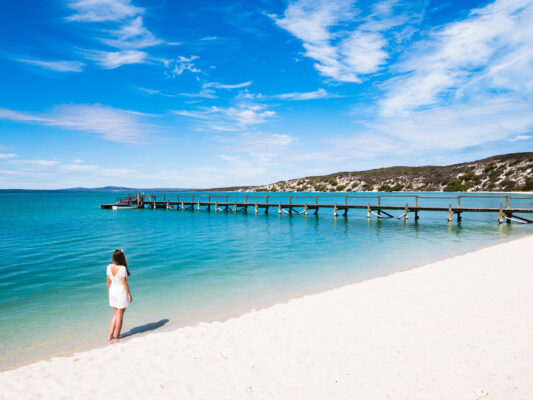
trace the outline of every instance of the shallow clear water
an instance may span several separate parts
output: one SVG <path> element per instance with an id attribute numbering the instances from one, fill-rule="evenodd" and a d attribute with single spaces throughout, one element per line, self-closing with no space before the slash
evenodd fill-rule
<path id="1" fill-rule="evenodd" d="M 126 313 L 123 332 L 156 322 L 170 320 L 165 327 L 182 325 L 241 312 L 292 296 L 320 290 L 418 265 L 532 233 L 533 226 L 497 223 L 495 214 L 463 214 L 463 222 L 447 224 L 447 213 L 420 213 L 419 223 L 399 221 L 395 219 L 367 220 L 365 211 L 350 211 L 348 218 L 333 218 L 331 209 L 322 209 L 318 215 L 278 215 L 273 208 L 271 214 L 198 212 L 169 210 L 100 210 L 100 204 L 114 202 L 119 193 L 1 193 L 0 198 L 0 369 L 56 354 L 101 344 L 106 336 L 111 312 L 107 304 L 105 269 L 115 248 L 125 249 L 132 275 L 129 279 L 134 301 Z M 463 199 L 463 206 L 499 206 L 499 198 L 472 201 Z M 450 200 L 425 199 L 423 204 L 449 205 Z M 513 205 L 532 208 L 533 200 L 513 200 Z M 384 198 L 381 203 L 405 204 L 408 199 Z M 349 202 L 366 204 L 368 199 L 361 198 Z M 329 199 L 343 203 L 344 196 Z M 272 197 L 273 202 L 284 200 Z"/>

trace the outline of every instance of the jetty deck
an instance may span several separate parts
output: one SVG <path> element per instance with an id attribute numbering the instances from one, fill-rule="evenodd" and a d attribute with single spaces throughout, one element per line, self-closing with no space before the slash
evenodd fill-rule
<path id="1" fill-rule="evenodd" d="M 173 209 L 183 211 L 187 210 L 244 213 L 261 211 L 268 214 L 272 209 L 279 214 L 298 215 L 306 215 L 310 212 L 317 216 L 320 209 L 330 209 L 335 217 L 341 215 L 347 217 L 349 210 L 366 210 L 367 218 L 392 218 L 396 216 L 391 213 L 399 214 L 395 218 L 408 220 L 410 214 L 414 216 L 415 221 L 419 219 L 419 212 L 442 212 L 447 213 L 447 220 L 451 222 L 455 214 L 457 221 L 461 221 L 463 213 L 493 213 L 497 215 L 497 220 L 500 224 L 505 221 L 525 224 L 533 222 L 523 214 L 533 214 L 533 208 L 520 206 L 525 201 L 530 204 L 533 197 L 475 195 L 444 196 L 390 195 L 359 196 L 339 194 L 325 194 L 309 196 L 305 195 L 241 195 L 239 200 L 230 200 L 228 195 L 196 195 L 183 193 L 174 195 L 158 195 L 137 193 L 134 195 L 128 194 L 123 198 L 118 198 L 115 204 L 101 204 L 102 209 L 130 208 Z M 463 206 L 471 202 L 482 199 L 490 199 L 499 203 L 498 207 L 489 207 Z M 436 200 L 449 202 L 448 206 L 426 205 L 421 203 Z M 401 204 L 388 204 L 392 202 L 396 202 Z M 284 200 L 276 201 L 276 197 Z"/>

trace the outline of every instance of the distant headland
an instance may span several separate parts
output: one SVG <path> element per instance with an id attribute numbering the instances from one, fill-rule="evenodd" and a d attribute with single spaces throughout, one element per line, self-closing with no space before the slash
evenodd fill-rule
<path id="1" fill-rule="evenodd" d="M 105 187 L 87 188 L 83 187 L 79 187 L 60 189 L 0 189 L 0 193 L 3 192 L 10 192 L 14 193 L 19 192 L 143 192 L 147 191 L 154 192 L 171 192 L 194 191 L 198 189 L 190 188 L 136 188 L 117 186 L 103 186 Z"/>
<path id="2" fill-rule="evenodd" d="M 449 192 L 504 192 L 519 191 L 526 192 L 533 191 L 533 152 L 524 152 L 492 156 L 480 160 L 445 166 L 422 166 L 418 167 L 398 166 L 361 171 L 347 172 L 340 172 L 319 176 L 311 176 L 286 180 L 264 185 L 218 188 L 209 189 L 209 191 L 242 191 L 265 192 L 364 192 L 368 191 L 391 192 L 424 191 Z"/>

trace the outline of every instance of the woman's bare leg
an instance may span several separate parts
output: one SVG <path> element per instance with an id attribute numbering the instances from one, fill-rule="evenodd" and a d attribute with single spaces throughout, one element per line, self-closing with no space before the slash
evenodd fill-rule
<path id="1" fill-rule="evenodd" d="M 112 340 L 113 338 L 113 334 L 115 329 L 117 316 L 117 311 L 119 311 L 115 308 L 113 308 L 113 310 L 114 314 L 112 320 L 111 318 L 110 329 L 108 339 L 108 340 Z"/>
<path id="2" fill-rule="evenodd" d="M 115 339 L 119 339 L 122 326 L 123 318 L 124 313 L 126 309 L 125 308 L 123 309 L 117 309 L 117 312 L 115 324 Z"/>

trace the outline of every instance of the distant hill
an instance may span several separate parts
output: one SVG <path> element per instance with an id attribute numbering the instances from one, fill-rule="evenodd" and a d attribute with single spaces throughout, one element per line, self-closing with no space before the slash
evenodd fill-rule
<path id="1" fill-rule="evenodd" d="M 399 166 L 362 171 L 346 172 L 341 172 L 320 176 L 311 176 L 272 183 L 267 185 L 229 188 L 220 188 L 216 190 L 252 191 L 291 192 L 346 192 L 379 191 L 385 192 L 422 191 L 466 192 L 483 191 L 533 191 L 533 152 L 526 152 L 493 156 L 485 159 L 446 166 L 425 166 L 417 167 Z"/>
<path id="2" fill-rule="evenodd" d="M 56 190 L 58 191 L 81 192 L 112 192 L 134 190 L 134 189 L 126 187 L 112 186 L 104 186 L 106 187 L 90 188 L 80 187 L 61 189 Z"/>
<path id="3" fill-rule="evenodd" d="M 114 186 L 106 186 L 104 187 L 90 188 L 80 187 L 61 189 L 45 189 L 41 190 L 35 189 L 0 189 L 0 192 L 174 192 L 193 191 L 197 189 L 185 188 L 134 188 Z"/>
<path id="4" fill-rule="evenodd" d="M 123 191 L 132 192 L 144 192 L 142 191 L 151 192 L 172 192 L 191 191 L 196 189 L 186 188 L 136 188 L 113 186 L 104 186 L 106 187 L 90 188 L 81 187 L 62 189 L 58 189 L 57 191 L 82 192 L 125 192 Z"/>

